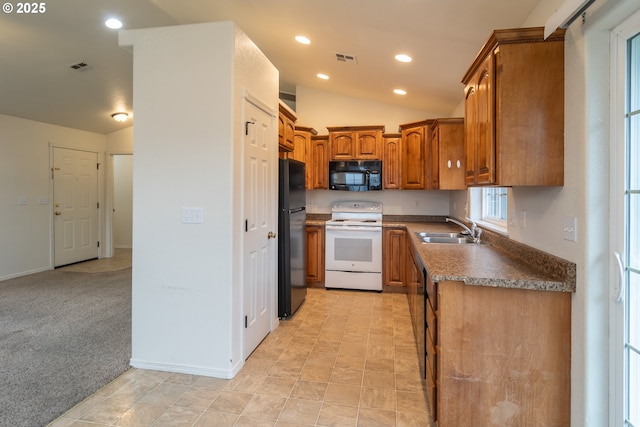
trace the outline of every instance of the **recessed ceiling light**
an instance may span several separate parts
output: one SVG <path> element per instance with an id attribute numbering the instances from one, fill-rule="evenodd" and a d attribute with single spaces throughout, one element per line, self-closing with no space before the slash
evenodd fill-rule
<path id="1" fill-rule="evenodd" d="M 110 18 L 105 21 L 105 24 L 108 28 L 113 29 L 118 29 L 122 28 L 123 24 L 119 19 L 114 18 Z"/>
<path id="2" fill-rule="evenodd" d="M 310 39 L 304 36 L 300 35 L 299 35 L 295 37 L 295 40 L 300 43 L 303 44 L 307 45 L 311 43 Z"/>
<path id="3" fill-rule="evenodd" d="M 407 63 L 412 61 L 412 59 L 409 55 L 403 54 L 399 54 L 395 56 L 395 58 L 397 61 Z"/>
<path id="4" fill-rule="evenodd" d="M 329 78 L 329 76 L 327 75 L 322 73 L 318 73 L 317 76 L 319 78 L 324 80 L 328 80 Z"/>
<path id="5" fill-rule="evenodd" d="M 394 89 L 393 92 L 398 95 L 405 95 L 408 93 L 405 90 L 401 89 Z"/>

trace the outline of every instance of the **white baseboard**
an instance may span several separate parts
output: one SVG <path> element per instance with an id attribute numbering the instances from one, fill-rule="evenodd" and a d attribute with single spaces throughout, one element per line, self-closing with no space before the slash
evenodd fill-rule
<path id="1" fill-rule="evenodd" d="M 188 374 L 226 379 L 231 379 L 235 377 L 243 367 L 244 363 L 235 363 L 230 370 L 225 370 L 196 366 L 172 364 L 162 363 L 136 359 L 131 358 L 130 361 L 130 365 L 135 368 L 142 369 L 176 373 Z"/>
<path id="2" fill-rule="evenodd" d="M 47 267 L 43 268 L 35 269 L 23 272 L 16 273 L 0 277 L 0 281 L 2 281 L 10 279 L 28 275 L 45 271 L 53 270 L 54 269 L 50 267 Z"/>

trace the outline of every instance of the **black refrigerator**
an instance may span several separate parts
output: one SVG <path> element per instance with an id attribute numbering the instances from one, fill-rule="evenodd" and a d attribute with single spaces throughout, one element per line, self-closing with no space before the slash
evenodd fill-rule
<path id="1" fill-rule="evenodd" d="M 279 231 L 278 248 L 278 314 L 280 318 L 287 319 L 293 315 L 303 302 L 306 296 L 306 210 L 305 163 L 290 159 L 279 159 L 279 216 L 278 227 Z"/>

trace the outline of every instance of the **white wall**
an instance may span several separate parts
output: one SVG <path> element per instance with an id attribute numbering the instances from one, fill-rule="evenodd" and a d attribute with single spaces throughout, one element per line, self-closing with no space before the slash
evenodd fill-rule
<path id="1" fill-rule="evenodd" d="M 105 139 L 103 135 L 17 118 L 0 114 L 0 280 L 53 268 L 52 237 L 52 188 L 50 154 L 52 146 L 91 151 L 99 153 L 99 159 L 103 158 Z M 26 204 L 18 205 L 19 197 L 26 197 Z M 99 177 L 99 187 L 103 185 L 103 176 L 100 170 Z M 98 199 L 102 201 L 101 191 Z"/>
<path id="2" fill-rule="evenodd" d="M 132 226 L 133 204 L 133 155 L 113 155 L 113 198 L 114 202 L 112 211 L 113 215 L 113 244 L 115 248 L 132 248 Z"/>
<path id="3" fill-rule="evenodd" d="M 105 149 L 108 154 L 133 154 L 133 126 L 114 132 L 110 134 L 106 135 L 106 142 Z"/>
<path id="4" fill-rule="evenodd" d="M 436 114 L 425 111 L 412 109 L 406 109 L 395 106 L 364 100 L 330 92 L 317 90 L 299 85 L 296 89 L 296 105 L 297 125 L 314 127 L 321 134 L 327 134 L 326 126 L 334 126 L 385 125 L 385 133 L 398 133 L 398 125 L 428 119 L 439 118 Z"/>
<path id="5" fill-rule="evenodd" d="M 133 233 L 133 291 L 132 366 L 231 378 L 242 365 L 241 294 L 242 287 L 240 231 L 241 205 L 240 132 L 244 130 L 236 104 L 241 101 L 239 86 L 243 85 L 277 112 L 277 71 L 248 39 L 230 22 L 120 31 L 120 45 L 134 46 L 135 149 L 133 173 L 134 192 Z M 182 224 L 181 217 L 182 207 L 197 207 L 203 209 L 203 222 L 199 224 Z M 274 126 L 274 145 L 277 140 Z"/>

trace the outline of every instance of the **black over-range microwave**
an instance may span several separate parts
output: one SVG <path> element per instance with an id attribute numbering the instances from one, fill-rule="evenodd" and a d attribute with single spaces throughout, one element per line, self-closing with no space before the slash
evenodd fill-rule
<path id="1" fill-rule="evenodd" d="M 382 189 L 382 161 L 378 160 L 355 160 L 351 161 L 329 161 L 329 189 L 333 190 L 354 191 L 369 191 Z"/>

